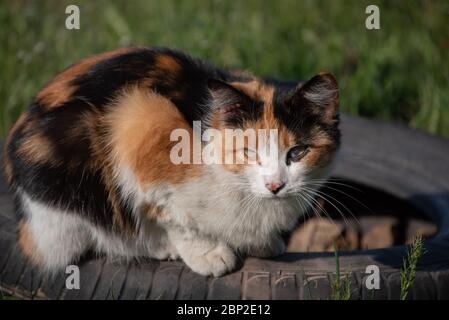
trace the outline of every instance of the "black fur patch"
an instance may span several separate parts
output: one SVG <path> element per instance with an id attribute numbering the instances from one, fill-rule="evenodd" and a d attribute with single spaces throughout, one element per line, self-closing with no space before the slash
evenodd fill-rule
<path id="1" fill-rule="evenodd" d="M 273 98 L 274 112 L 275 118 L 287 128 L 296 138 L 297 143 L 307 145 L 314 141 L 312 133 L 314 128 L 324 132 L 328 135 L 330 139 L 338 145 L 340 142 L 340 132 L 338 128 L 338 114 L 337 116 L 336 121 L 331 124 L 325 122 L 321 114 L 311 108 L 315 107 L 309 104 L 299 105 L 293 105 L 291 102 L 291 98 L 298 84 L 290 83 L 281 83 L 275 90 Z"/>
<path id="2" fill-rule="evenodd" d="M 215 108 L 220 109 L 216 111 L 220 114 L 221 119 L 226 125 L 229 128 L 244 128 L 245 123 L 253 121 L 254 122 L 258 120 L 263 114 L 263 102 L 254 100 L 247 96 L 247 95 L 228 84 L 217 80 L 212 80 L 208 82 L 208 86 L 212 93 Z M 226 105 L 219 105 L 224 103 Z"/>
<path id="3" fill-rule="evenodd" d="M 106 190 L 101 173 L 101 168 L 95 169 L 88 165 L 90 157 L 90 141 L 70 139 L 65 134 L 67 126 L 77 121 L 80 109 L 65 107 L 56 109 L 37 118 L 29 130 L 34 131 L 44 132 L 54 149 L 57 162 L 52 161 L 35 163 L 25 160 L 17 154 L 17 150 L 27 135 L 19 128 L 13 135 L 11 143 L 6 147 L 13 169 L 13 188 L 17 189 L 19 187 L 34 199 L 61 209 L 66 209 L 80 214 L 96 225 L 103 227 L 108 230 L 112 230 L 113 225 L 112 208 L 109 199 L 109 191 Z M 122 203 L 121 207 L 124 219 L 130 225 L 135 225 L 130 210 Z M 35 112 L 40 109 L 35 105 L 29 108 Z"/>

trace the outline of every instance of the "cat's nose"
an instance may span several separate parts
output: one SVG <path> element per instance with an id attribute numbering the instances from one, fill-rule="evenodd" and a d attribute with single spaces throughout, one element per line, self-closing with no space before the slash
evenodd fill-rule
<path id="1" fill-rule="evenodd" d="M 268 190 L 274 194 L 277 194 L 285 185 L 285 183 L 283 182 L 279 183 L 266 183 L 265 186 Z"/>

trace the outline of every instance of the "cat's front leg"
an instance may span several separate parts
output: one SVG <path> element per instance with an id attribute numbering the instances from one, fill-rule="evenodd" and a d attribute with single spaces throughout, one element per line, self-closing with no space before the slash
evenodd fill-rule
<path id="1" fill-rule="evenodd" d="M 235 268 L 237 262 L 237 258 L 233 251 L 225 244 L 198 235 L 195 231 L 189 230 L 182 230 L 177 228 L 175 229 L 169 230 L 169 237 L 183 261 L 195 272 L 205 276 L 212 275 L 216 277 L 220 276 L 231 271 Z"/>

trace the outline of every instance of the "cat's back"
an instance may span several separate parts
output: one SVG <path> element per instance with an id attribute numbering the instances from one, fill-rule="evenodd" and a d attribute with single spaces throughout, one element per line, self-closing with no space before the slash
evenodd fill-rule
<path id="1" fill-rule="evenodd" d="M 204 87 L 208 78 L 226 78 L 227 73 L 216 68 L 204 61 L 193 58 L 181 52 L 159 47 L 132 47 L 114 50 L 90 57 L 72 65 L 58 75 L 45 86 L 36 96 L 33 102 L 41 111 L 48 112 L 67 107 L 93 107 L 100 111 L 106 106 L 119 94 L 121 89 L 134 85 L 151 90 L 170 99 L 180 108 L 182 112 L 188 114 L 186 103 L 200 97 L 204 92 Z"/>
<path id="2" fill-rule="evenodd" d="M 173 128 L 188 128 L 193 120 L 201 118 L 203 110 L 199 107 L 204 101 L 208 78 L 226 78 L 226 73 L 217 69 L 202 61 L 194 59 L 182 53 L 162 48 L 124 48 L 85 59 L 71 66 L 51 80 L 36 96 L 11 129 L 5 143 L 4 168 L 6 179 L 14 190 L 30 194 L 39 200 L 52 205 L 64 204 L 70 210 L 83 212 L 104 225 L 125 225 L 133 222 L 123 221 L 127 215 L 119 214 L 127 209 L 112 178 L 116 159 L 112 159 L 114 152 L 124 154 L 146 146 L 144 150 L 139 150 L 139 156 L 158 155 L 157 148 L 167 143 L 167 136 Z M 111 216 L 110 211 L 118 211 L 116 216 Z M 148 137 L 152 137 L 152 143 L 148 143 Z"/>
<path id="3" fill-rule="evenodd" d="M 26 155 L 23 159 L 28 158 L 35 161 L 44 160 L 46 151 L 52 148 L 48 144 L 58 145 L 58 151 L 62 158 L 87 155 L 90 140 L 97 134 L 102 134 L 99 118 L 108 113 L 124 95 L 137 88 L 141 94 L 154 93 L 172 102 L 187 123 L 191 123 L 194 119 L 201 118 L 203 110 L 199 107 L 205 98 L 207 78 L 226 78 L 226 73 L 215 68 L 205 62 L 190 57 L 180 52 L 158 47 L 134 47 L 120 49 L 89 57 L 70 66 L 50 81 L 37 93 L 32 102 L 11 128 L 5 144 L 7 154 L 11 155 L 18 151 Z M 10 181 L 11 165 L 6 161 L 6 176 Z"/>

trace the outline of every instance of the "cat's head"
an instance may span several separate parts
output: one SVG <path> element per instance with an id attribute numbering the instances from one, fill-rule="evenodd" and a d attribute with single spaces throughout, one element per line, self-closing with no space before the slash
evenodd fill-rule
<path id="1" fill-rule="evenodd" d="M 339 103 L 338 85 L 334 76 L 328 73 L 321 73 L 308 81 L 295 86 L 291 86 L 255 80 L 247 82 L 234 82 L 228 83 L 212 80 L 208 83 L 211 94 L 213 111 L 209 122 L 209 126 L 222 132 L 224 138 L 221 142 L 223 165 L 225 169 L 234 173 L 243 187 L 251 190 L 256 196 L 271 198 L 285 197 L 299 192 L 305 188 L 318 184 L 328 171 L 340 142 L 338 107 Z"/>

